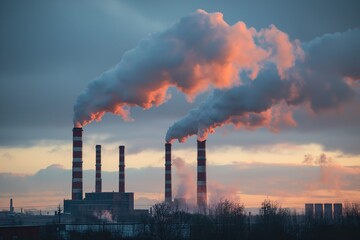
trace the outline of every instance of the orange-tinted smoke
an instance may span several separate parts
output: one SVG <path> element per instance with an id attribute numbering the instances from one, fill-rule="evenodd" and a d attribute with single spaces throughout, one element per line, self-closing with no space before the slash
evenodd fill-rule
<path id="1" fill-rule="evenodd" d="M 87 87 L 79 96 L 74 107 L 74 125 L 81 127 L 95 120 L 100 121 L 105 113 L 109 112 L 120 116 L 125 120 L 131 120 L 129 108 L 136 106 L 146 109 L 162 104 L 172 97 L 168 93 L 169 87 L 175 87 L 182 91 L 191 102 L 198 94 L 213 88 L 223 89 L 238 85 L 241 81 L 238 73 L 245 72 L 251 80 L 256 78 L 259 72 L 268 61 L 275 64 L 282 75 L 294 64 L 295 44 L 289 41 L 287 35 L 272 25 L 267 29 L 257 31 L 253 28 L 249 28 L 242 21 L 231 25 L 225 22 L 221 13 L 209 13 L 199 10 L 182 18 L 166 30 L 153 34 L 139 43 L 137 47 L 125 53 L 119 63 L 113 68 L 109 70 L 90 83 Z"/>
<path id="2" fill-rule="evenodd" d="M 350 30 L 344 33 L 328 34 L 307 43 L 301 43 L 301 49 L 298 42 L 291 45 L 286 34 L 282 33 L 273 26 L 268 29 L 260 31 L 263 37 L 259 39 L 266 41 L 271 50 L 270 57 L 254 79 L 249 76 L 242 79 L 242 84 L 228 89 L 215 89 L 211 95 L 196 108 L 192 110 L 183 118 L 175 122 L 169 129 L 166 135 L 166 141 L 170 142 L 176 139 L 183 143 L 189 136 L 196 135 L 200 141 L 206 140 L 207 136 L 223 125 L 230 124 L 234 125 L 238 128 L 243 128 L 251 130 L 264 126 L 274 132 L 279 131 L 283 125 L 296 126 L 296 122 L 292 115 L 293 108 L 304 107 L 315 114 L 320 113 L 325 110 L 337 110 L 349 103 L 359 95 L 360 69 L 360 29 Z M 273 65 L 272 60 L 278 64 Z"/>

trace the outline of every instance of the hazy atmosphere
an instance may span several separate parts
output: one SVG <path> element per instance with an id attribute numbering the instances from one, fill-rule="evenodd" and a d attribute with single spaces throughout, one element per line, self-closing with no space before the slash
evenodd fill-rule
<path id="1" fill-rule="evenodd" d="M 118 145 L 126 145 L 126 190 L 135 193 L 135 207 L 145 208 L 164 200 L 164 144 L 171 141 L 173 158 L 173 196 L 185 198 L 191 203 L 196 203 L 196 140 L 206 140 L 208 199 L 210 204 L 225 198 L 242 203 L 248 208 L 258 208 L 265 197 L 277 201 L 283 206 L 303 210 L 304 202 L 360 202 L 360 3 L 356 1 L 277 1 L 92 1 L 5 1 L 0 2 L 0 208 L 8 210 L 10 197 L 14 200 L 14 208 L 54 210 L 65 199 L 71 199 L 72 127 L 83 127 L 83 148 L 84 192 L 95 192 L 95 145 L 102 144 L 102 157 L 103 191 L 118 191 Z"/>

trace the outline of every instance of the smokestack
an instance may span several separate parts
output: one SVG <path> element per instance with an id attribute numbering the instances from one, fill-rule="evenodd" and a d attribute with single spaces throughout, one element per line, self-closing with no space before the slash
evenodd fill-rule
<path id="1" fill-rule="evenodd" d="M 170 203 L 172 200 L 172 192 L 171 173 L 171 143 L 166 143 L 165 146 L 165 202 Z"/>
<path id="2" fill-rule="evenodd" d="M 95 192 L 102 192 L 102 187 L 101 170 L 101 145 L 96 145 L 96 163 L 95 165 L 96 169 L 95 182 Z"/>
<path id="3" fill-rule="evenodd" d="M 73 158 L 72 179 L 72 200 L 82 200 L 83 193 L 82 172 L 82 133 L 83 129 L 81 128 L 73 128 Z"/>
<path id="4" fill-rule="evenodd" d="M 119 146 L 119 191 L 120 193 L 124 193 L 125 191 L 125 146 Z"/>
<path id="5" fill-rule="evenodd" d="M 206 174 L 206 140 L 202 141 L 197 141 L 197 204 L 199 208 L 200 209 L 204 210 L 206 208 L 207 204 L 207 195 Z"/>
<path id="6" fill-rule="evenodd" d="M 11 197 L 10 202 L 10 212 L 13 213 L 14 211 L 13 203 L 13 199 Z"/>

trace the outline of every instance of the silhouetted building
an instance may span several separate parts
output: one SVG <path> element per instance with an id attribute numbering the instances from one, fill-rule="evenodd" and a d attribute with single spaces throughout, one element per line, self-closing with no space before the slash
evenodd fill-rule
<path id="1" fill-rule="evenodd" d="M 321 203 L 316 203 L 315 206 L 315 218 L 318 219 L 322 219 L 323 217 L 323 204 Z"/>
<path id="2" fill-rule="evenodd" d="M 134 210 L 134 193 L 105 192 L 97 193 L 85 193 L 85 200 L 64 200 L 64 213 L 71 213 L 72 216 L 79 218 L 88 218 L 100 216 L 106 212 L 110 213 L 114 220 L 119 220 L 135 213 Z"/>
<path id="3" fill-rule="evenodd" d="M 342 203 L 334 203 L 334 220 L 340 220 L 342 217 Z"/>
<path id="4" fill-rule="evenodd" d="M 306 203 L 305 206 L 305 216 L 307 220 L 313 219 L 314 213 L 314 204 L 310 203 Z"/>
<path id="5" fill-rule="evenodd" d="M 332 218 L 332 204 L 330 203 L 325 203 L 324 206 L 324 219 L 328 220 L 332 220 L 333 216 Z"/>
<path id="6" fill-rule="evenodd" d="M 83 128 L 73 128 L 73 157 L 72 180 L 72 200 L 64 200 L 64 213 L 71 214 L 72 218 L 84 220 L 99 219 L 106 218 L 111 221 L 113 220 L 122 221 L 131 221 L 141 216 L 148 215 L 148 210 L 134 210 L 134 193 L 130 192 L 125 192 L 125 146 L 119 146 L 119 192 L 102 192 L 101 165 L 101 145 L 96 145 L 95 165 L 96 169 L 95 176 L 95 192 L 91 193 L 85 193 L 85 197 L 83 200 L 83 182 L 82 159 L 82 134 Z"/>

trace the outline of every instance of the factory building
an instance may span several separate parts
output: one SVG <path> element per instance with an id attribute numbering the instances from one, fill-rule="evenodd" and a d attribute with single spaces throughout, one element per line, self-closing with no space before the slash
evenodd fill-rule
<path id="1" fill-rule="evenodd" d="M 73 131 L 72 185 L 72 195 L 71 200 L 64 200 L 64 212 L 69 213 L 73 216 L 80 217 L 84 217 L 107 211 L 111 213 L 113 217 L 120 219 L 125 216 L 136 215 L 146 212 L 138 210 L 134 210 L 134 193 L 130 192 L 125 192 L 125 146 L 119 146 L 119 184 L 118 192 L 102 192 L 101 163 L 101 145 L 95 145 L 95 192 L 91 193 L 85 193 L 85 197 L 83 200 L 83 171 L 82 167 L 83 163 L 83 154 L 82 150 L 83 144 L 82 140 L 83 128 L 74 127 Z M 207 206 L 206 162 L 206 141 L 197 141 L 197 205 L 200 211 L 205 211 Z M 165 202 L 169 203 L 173 203 L 172 195 L 171 154 L 171 143 L 165 143 Z"/>
<path id="2" fill-rule="evenodd" d="M 335 203 L 333 204 L 334 210 L 334 220 L 340 220 L 342 217 L 342 203 Z"/>
<path id="3" fill-rule="evenodd" d="M 313 219 L 314 215 L 314 204 L 310 203 L 306 203 L 305 206 L 305 216 L 306 220 L 310 220 Z"/>
<path id="4" fill-rule="evenodd" d="M 341 219 L 342 217 L 342 203 L 333 203 L 335 204 L 329 203 L 323 203 L 325 204 L 319 203 L 314 204 L 312 203 L 306 203 L 305 206 L 305 216 L 306 220 L 309 220 L 314 219 L 314 215 L 316 220 L 323 220 L 330 221 L 334 220 L 336 221 Z M 314 205 L 315 207 L 315 213 L 314 210 Z"/>
<path id="5" fill-rule="evenodd" d="M 119 192 L 102 192 L 101 165 L 101 145 L 96 145 L 95 150 L 95 192 L 91 193 L 85 193 L 85 197 L 83 200 L 83 185 L 82 178 L 83 174 L 82 169 L 82 128 L 73 128 L 73 159 L 72 182 L 72 200 L 64 200 L 64 212 L 69 214 L 79 220 L 84 219 L 88 220 L 106 213 L 111 214 L 112 219 L 116 221 L 130 221 L 148 215 L 148 210 L 134 210 L 134 192 L 125 192 L 125 146 L 119 146 Z"/>
<path id="6" fill-rule="evenodd" d="M 78 219 L 89 219 L 109 213 L 111 214 L 113 220 L 119 221 L 123 221 L 131 219 L 134 219 L 135 215 L 143 214 L 147 213 L 147 210 L 142 211 L 134 210 L 134 193 L 104 192 L 95 192 L 93 193 L 85 193 L 85 198 L 82 200 L 64 200 L 64 212 L 69 213 Z"/>
<path id="7" fill-rule="evenodd" d="M 321 203 L 315 203 L 315 219 L 319 219 L 318 220 L 323 218 L 323 204 Z"/>
<path id="8" fill-rule="evenodd" d="M 332 220 L 333 219 L 332 208 L 332 204 L 330 203 L 324 203 L 324 219 L 328 220 Z"/>

